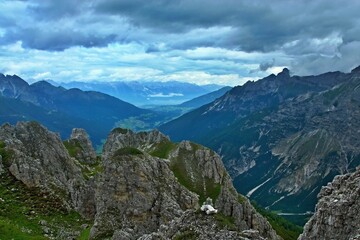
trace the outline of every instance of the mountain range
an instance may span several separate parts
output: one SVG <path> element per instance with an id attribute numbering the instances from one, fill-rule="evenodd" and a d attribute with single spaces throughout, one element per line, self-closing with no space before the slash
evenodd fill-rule
<path id="1" fill-rule="evenodd" d="M 221 95 L 227 88 L 223 88 L 214 92 L 208 93 L 211 89 L 218 89 L 218 85 L 199 86 L 191 84 L 177 82 L 157 83 L 143 85 L 139 83 L 120 83 L 115 84 L 85 83 L 68 84 L 67 86 L 78 86 L 84 89 L 95 89 L 99 91 L 85 91 L 75 88 L 66 89 L 60 86 L 54 86 L 52 81 L 41 81 L 30 84 L 16 75 L 13 76 L 0 74 L 0 122 L 9 122 L 14 124 L 18 121 L 33 120 L 39 121 L 50 129 L 59 132 L 64 139 L 71 133 L 71 129 L 77 127 L 81 127 L 87 130 L 96 145 L 100 145 L 110 130 L 117 126 L 129 128 L 136 130 L 149 130 L 186 112 L 202 105 L 200 104 L 211 102 Z M 183 96 L 189 97 L 198 95 L 204 92 L 208 94 L 206 94 L 186 103 L 186 106 L 177 105 L 167 106 L 154 106 L 147 109 L 143 109 L 104 93 L 98 92 L 104 90 L 115 95 L 122 93 L 131 95 L 140 101 L 145 100 L 139 95 L 144 96 L 151 91 L 160 91 L 164 92 L 169 91 L 173 87 L 177 91 L 181 91 Z M 159 97 L 167 101 L 169 98 Z M 147 100 L 147 105 L 152 102 Z"/>
<path id="2" fill-rule="evenodd" d="M 360 121 L 360 66 L 348 73 L 330 72 L 315 76 L 290 76 L 289 70 L 285 69 L 277 75 L 273 74 L 260 80 L 230 89 L 225 88 L 181 104 L 167 107 L 175 107 L 173 116 L 159 107 L 157 111 L 142 109 L 111 96 L 98 92 L 56 87 L 45 81 L 41 81 L 30 85 L 17 76 L 0 75 L 0 121 L 14 123 L 24 120 L 37 120 L 66 137 L 70 135 L 72 127 L 81 127 L 87 130 L 95 144 L 99 145 L 111 129 L 117 126 L 123 126 L 141 129 L 151 128 L 162 122 L 175 116 L 181 107 L 186 110 L 197 108 L 180 117 L 160 126 L 160 130 L 177 142 L 188 140 L 198 142 L 212 149 L 218 153 L 231 177 L 236 190 L 247 196 L 258 205 L 285 215 L 290 219 L 294 216 L 304 216 L 300 223 L 315 210 L 318 194 L 323 186 L 330 182 L 337 175 L 352 172 L 360 165 L 360 141 L 359 137 Z M 139 150 L 161 158 L 167 158 L 180 151 L 169 139 L 161 137 L 164 141 L 154 150 L 154 144 L 132 145 L 136 139 L 143 138 L 145 133 L 136 134 L 130 131 L 118 129 L 121 134 L 131 134 L 131 141 L 127 138 L 121 140 L 132 154 Z M 71 155 L 79 149 L 76 141 L 64 142 Z M 183 161 L 180 166 L 184 168 L 192 162 Z M 189 165 L 189 169 L 180 170 L 187 173 L 195 166 Z M 99 164 L 91 159 L 89 167 Z M 183 176 L 176 176 L 182 182 Z M 198 148 L 191 143 L 191 148 Z"/>
<path id="3" fill-rule="evenodd" d="M 290 213 L 303 213 L 314 209 L 321 186 L 332 180 L 335 175 L 353 171 L 360 163 L 360 141 L 359 137 L 360 121 L 360 67 L 349 73 L 331 72 L 315 76 L 290 76 L 289 70 L 285 69 L 276 76 L 272 75 L 255 82 L 249 82 L 242 86 L 235 87 L 220 98 L 209 104 L 199 108 L 163 125 L 159 129 L 176 141 L 187 139 L 198 142 L 215 150 L 221 155 L 224 163 L 233 179 L 236 189 L 261 205 L 270 209 Z"/>
<path id="4" fill-rule="evenodd" d="M 206 94 L 187 101 L 180 104 L 179 103 L 179 107 L 194 108 L 192 109 L 198 108 L 202 106 L 210 103 L 218 98 L 222 97 L 223 95 L 231 89 L 233 88 L 229 87 L 224 87 L 217 90 Z"/>
<path id="5" fill-rule="evenodd" d="M 1 109 L 0 121 L 5 122 L 16 123 L 17 121 L 32 120 L 40 121 L 51 129 L 58 132 L 64 137 L 69 136 L 73 127 L 81 127 L 87 129 L 95 144 L 100 144 L 101 140 L 106 138 L 107 133 L 120 121 L 132 117 L 139 117 L 144 116 L 157 118 L 158 116 L 150 110 L 141 109 L 133 105 L 103 93 L 91 91 L 84 91 L 74 88 L 69 90 L 62 87 L 56 87 L 45 81 L 36 82 L 30 85 L 25 81 L 16 75 L 11 76 L 0 74 L 0 99 Z"/>
<path id="6" fill-rule="evenodd" d="M 217 84 L 199 85 L 190 83 L 175 81 L 165 81 L 167 82 L 151 81 L 144 82 L 136 81 L 132 81 L 98 82 L 94 81 L 90 82 L 74 82 L 60 83 L 49 80 L 50 83 L 56 86 L 61 86 L 68 89 L 73 88 L 78 88 L 84 91 L 96 91 L 108 94 L 137 106 L 160 105 L 177 105 L 203 95 L 217 90 L 225 86 L 215 85 Z"/>

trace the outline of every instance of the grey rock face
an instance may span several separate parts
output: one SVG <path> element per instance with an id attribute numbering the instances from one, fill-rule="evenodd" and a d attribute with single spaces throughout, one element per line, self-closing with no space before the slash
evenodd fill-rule
<path id="1" fill-rule="evenodd" d="M 277 236 L 268 222 L 263 217 L 258 214 L 246 198 L 238 194 L 232 184 L 232 181 L 228 173 L 227 173 L 219 156 L 209 149 L 192 143 L 188 141 L 183 141 L 178 145 L 170 155 L 171 162 L 182 160 L 181 165 L 185 166 L 185 170 L 187 173 L 189 179 L 200 178 L 200 181 L 193 180 L 193 184 L 200 185 L 203 190 L 210 187 L 205 184 L 200 184 L 212 178 L 214 182 L 220 184 L 221 188 L 220 192 L 215 202 L 215 207 L 222 214 L 229 217 L 234 220 L 235 228 L 238 231 L 242 231 L 251 229 L 255 229 L 262 236 L 272 239 L 277 239 Z M 212 190 L 207 190 L 203 195 L 210 194 Z"/>
<path id="2" fill-rule="evenodd" d="M 318 196 L 319 197 L 319 201 L 316 207 L 316 212 L 305 226 L 303 234 L 297 239 L 301 240 L 310 239 L 316 240 L 319 239 L 359 239 L 360 233 L 360 169 L 359 167 L 355 173 L 336 176 L 333 181 L 326 186 L 322 188 Z"/>
<path id="3" fill-rule="evenodd" d="M 14 126 L 6 124 L 0 127 L 0 141 L 4 142 L 7 148 L 13 150 L 13 155 L 10 160 L 9 167 L 9 171 L 14 177 L 22 182 L 29 188 L 35 187 L 55 195 L 63 201 L 63 205 L 70 209 L 74 208 L 86 217 L 91 218 L 94 213 L 94 206 L 92 190 L 82 176 L 80 169 L 69 155 L 58 135 L 49 131 L 45 128 L 37 123 L 33 122 L 20 122 Z"/>
<path id="4" fill-rule="evenodd" d="M 157 131 L 136 134 L 127 130 L 117 129 L 111 133 L 104 147 L 103 160 L 96 177 L 86 177 L 82 171 L 87 170 L 88 165 L 71 157 L 57 134 L 50 132 L 39 124 L 32 122 L 21 122 L 14 126 L 6 124 L 0 127 L 0 139 L 2 150 L 11 151 L 11 157 L 7 156 L 4 166 L 16 178 L 29 187 L 34 187 L 55 195 L 67 209 L 74 209 L 86 217 L 95 220 L 91 232 L 91 239 L 164 239 L 197 237 L 199 239 L 279 239 L 269 223 L 257 213 L 248 201 L 236 192 L 219 156 L 212 151 L 199 145 L 186 141 L 177 144 L 173 143 L 165 136 Z M 214 215 L 206 215 L 199 210 L 199 204 L 208 197 L 212 197 L 214 205 L 219 211 Z M 72 140 L 88 144 L 85 131 L 74 130 Z M 71 238 L 65 232 L 60 238 Z M 46 222 L 41 220 L 40 224 L 45 228 Z M 1 162 L 5 159 L 1 156 Z M 91 146 L 86 144 L 85 148 Z"/>
<path id="5" fill-rule="evenodd" d="M 144 235 L 138 239 L 144 240 L 167 239 L 184 239 L 215 240 L 242 239 L 241 240 L 251 239 L 256 240 L 265 240 L 266 238 L 262 237 L 258 230 L 250 230 L 238 231 L 235 229 L 224 228 L 218 224 L 217 215 L 211 215 L 211 216 L 189 210 L 188 209 L 181 217 L 174 220 L 175 221 L 170 222 L 168 226 L 163 226 L 158 232 L 150 234 Z M 122 239 L 120 238 L 112 238 L 115 239 Z"/>
<path id="6" fill-rule="evenodd" d="M 247 200 L 242 197 L 241 202 L 221 161 L 220 157 L 212 151 L 199 145 L 186 141 L 176 144 L 171 143 L 167 137 L 157 131 L 136 134 L 130 131 L 117 129 L 110 134 L 104 146 L 103 159 L 104 171 L 97 183 L 96 201 L 97 206 L 94 226 L 91 230 L 91 238 L 95 239 L 107 237 L 114 239 L 170 239 L 179 235 L 186 238 L 193 234 L 201 239 L 242 239 L 246 237 L 250 239 L 261 239 L 260 236 L 270 239 L 280 239 L 266 220 L 259 215 Z M 199 199 L 205 199 L 209 196 L 216 198 L 215 206 L 219 211 L 220 217 L 228 218 L 235 223 L 231 224 L 232 230 L 228 230 L 226 226 L 221 226 L 216 216 L 208 216 L 199 212 Z M 167 149 L 167 154 L 159 154 L 159 149 Z M 251 234 L 242 231 L 251 230 Z M 252 234 L 259 237 L 248 237 Z M 162 158 L 156 157 L 158 153 Z"/>
<path id="7" fill-rule="evenodd" d="M 104 159 L 108 159 L 109 157 L 108 155 L 112 153 L 118 149 L 126 147 L 132 147 L 146 151 L 148 151 L 154 147 L 155 145 L 160 143 L 164 141 L 170 141 L 169 138 L 157 130 L 152 131 L 147 133 L 148 132 L 141 132 L 136 134 L 132 131 L 127 129 L 117 128 L 110 133 L 106 142 L 103 149 L 103 155 Z"/>
<path id="8" fill-rule="evenodd" d="M 161 159 L 148 155 L 146 152 L 135 155 L 127 154 L 122 154 L 116 151 L 112 151 L 113 148 L 108 148 L 109 152 L 104 151 L 104 172 L 99 181 L 96 195 L 97 211 L 94 225 L 91 231 L 92 238 L 100 238 L 108 235 L 112 236 L 115 230 L 126 229 L 131 229 L 131 239 L 135 239 L 144 234 L 156 231 L 162 224 L 166 224 L 175 218 L 180 217 L 185 209 L 196 209 L 198 206 L 198 197 L 178 183 L 167 162 Z M 106 145 L 112 144 L 107 141 Z M 111 135 L 108 139 L 113 139 Z"/>
<path id="9" fill-rule="evenodd" d="M 76 128 L 75 127 L 72 131 L 69 141 L 70 144 L 75 145 L 73 146 L 79 145 L 80 149 L 77 152 L 75 157 L 80 161 L 84 163 L 90 164 L 94 164 L 96 161 L 96 153 L 92 145 L 92 143 L 88 135 L 84 129 Z"/>

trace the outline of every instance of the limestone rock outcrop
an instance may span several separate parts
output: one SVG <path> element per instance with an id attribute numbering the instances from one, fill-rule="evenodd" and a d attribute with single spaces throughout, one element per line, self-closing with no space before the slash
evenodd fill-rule
<path id="1" fill-rule="evenodd" d="M 58 135 L 47 130 L 46 128 L 35 122 L 20 122 L 13 126 L 5 123 L 0 129 L 0 141 L 4 143 L 7 149 L 11 149 L 13 155 L 8 160 L 8 170 L 14 177 L 22 182 L 29 188 L 38 188 L 46 192 L 53 194 L 61 200 L 65 208 L 78 210 L 84 217 L 91 218 L 94 214 L 94 202 L 93 191 L 83 177 L 81 170 L 74 162 Z"/>
<path id="2" fill-rule="evenodd" d="M 176 144 L 172 143 L 168 138 L 158 131 L 135 133 L 129 130 L 121 129 L 114 129 L 110 134 L 105 144 L 102 159 L 104 166 L 104 171 L 99 178 L 97 185 L 96 198 L 97 207 L 94 225 L 91 230 L 91 238 L 96 239 L 107 237 L 114 239 L 172 239 L 179 235 L 186 238 L 187 234 L 196 236 L 200 239 L 242 239 L 246 236 L 250 239 L 261 239 L 260 236 L 269 239 L 280 239 L 267 221 L 259 215 L 247 200 L 236 192 L 219 156 L 209 149 L 199 145 L 186 141 Z M 218 216 L 208 216 L 199 211 L 200 204 L 208 197 L 213 198 L 216 207 L 219 211 Z M 221 219 L 227 219 L 225 222 L 230 226 L 221 226 Z"/>
<path id="3" fill-rule="evenodd" d="M 73 154 L 76 156 L 73 156 L 83 163 L 92 164 L 96 163 L 96 158 L 97 156 L 95 151 L 92 145 L 92 143 L 89 137 L 89 136 L 84 129 L 78 128 L 74 128 L 72 131 L 70 138 L 67 142 L 76 148 L 77 148 L 77 151 Z"/>
<path id="4" fill-rule="evenodd" d="M 303 234 L 297 239 L 301 240 L 340 239 L 349 240 L 356 239 L 360 239 L 360 167 L 354 173 L 336 176 L 332 182 L 322 188 L 318 196 L 320 200 L 316 206 L 316 212 L 305 226 Z"/>
<path id="5" fill-rule="evenodd" d="M 157 131 L 135 133 L 124 129 L 114 129 L 110 134 L 105 144 L 101 160 L 94 155 L 94 151 L 85 131 L 78 129 L 74 130 L 70 140 L 62 142 L 59 135 L 51 132 L 36 122 L 19 122 L 14 126 L 7 124 L 0 126 L 0 171 L 6 171 L 7 175 L 15 178 L 31 189 L 35 188 L 55 197 L 64 208 L 77 211 L 91 222 L 90 239 L 186 239 L 190 238 L 205 239 L 280 239 L 267 221 L 255 211 L 248 200 L 236 192 L 229 175 L 226 171 L 220 157 L 213 151 L 200 145 L 187 141 L 176 143 L 171 142 L 168 137 Z M 200 211 L 200 206 L 207 198 L 211 198 L 218 213 L 208 215 Z"/>

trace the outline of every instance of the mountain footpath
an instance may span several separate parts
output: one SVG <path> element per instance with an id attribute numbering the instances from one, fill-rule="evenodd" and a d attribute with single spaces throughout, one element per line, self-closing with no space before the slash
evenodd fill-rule
<path id="1" fill-rule="evenodd" d="M 31 239 L 71 239 L 76 238 L 89 239 L 280 239 L 267 221 L 259 215 L 246 198 L 236 192 L 219 156 L 211 150 L 196 144 L 186 141 L 177 144 L 173 143 L 164 135 L 157 131 L 136 133 L 125 129 L 114 129 L 109 135 L 100 158 L 96 156 L 86 132 L 81 129 L 74 129 L 69 140 L 62 142 L 58 134 L 52 133 L 36 122 L 20 122 L 15 125 L 4 124 L 0 129 L 0 172 L 1 182 L 0 186 L 2 206 L 0 210 L 0 230 L 10 237 L 14 234 Z M 211 198 L 214 208 L 218 210 L 216 214 L 208 215 L 198 209 L 207 198 Z M 15 215 L 8 215 L 11 210 Z"/>

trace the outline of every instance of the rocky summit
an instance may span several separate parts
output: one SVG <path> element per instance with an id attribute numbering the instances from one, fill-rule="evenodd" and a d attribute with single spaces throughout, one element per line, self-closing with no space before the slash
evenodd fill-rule
<path id="1" fill-rule="evenodd" d="M 109 135 L 104 147 L 101 159 L 95 156 L 86 132 L 81 129 L 74 129 L 70 139 L 62 142 L 57 134 L 51 132 L 36 122 L 20 122 L 14 126 L 5 123 L 0 129 L 0 183 L 1 200 L 4 204 L 0 210 L 0 221 L 5 221 L 14 226 L 4 229 L 4 234 L 15 234 L 27 238 L 32 237 L 36 239 L 75 239 L 79 237 L 94 239 L 281 239 L 263 217 L 259 215 L 246 198 L 236 192 L 219 156 L 211 150 L 199 145 L 186 141 L 177 144 L 173 143 L 164 135 L 158 131 L 136 133 L 125 129 L 114 129 Z M 218 212 L 209 215 L 201 211 L 200 207 L 207 198 Z M 9 216 L 8 211 L 15 212 L 14 216 Z"/>
<path id="2" fill-rule="evenodd" d="M 103 159 L 104 170 L 99 179 L 96 194 L 96 213 L 94 225 L 91 231 L 91 238 L 113 237 L 113 239 L 166 239 L 195 237 L 199 239 L 241 239 L 247 236 L 247 231 L 251 229 L 254 233 L 255 239 L 267 238 L 272 239 L 279 239 L 268 222 L 257 213 L 247 200 L 236 192 L 232 185 L 231 180 L 224 167 L 219 156 L 212 151 L 199 145 L 186 141 L 176 144 L 172 143 L 167 137 L 158 131 L 135 133 L 129 130 L 121 129 L 114 129 L 110 134 L 104 146 Z M 200 206 L 207 197 L 211 197 L 214 201 L 214 207 L 220 210 L 218 214 L 209 216 L 199 211 Z"/>
<path id="3" fill-rule="evenodd" d="M 360 168 L 357 168 L 356 172 L 349 174 L 336 176 L 333 181 L 322 188 L 318 196 L 319 197 L 319 201 L 316 207 L 316 212 L 314 215 L 305 226 L 303 234 L 299 238 L 299 240 L 316 239 L 337 239 L 356 240 L 360 239 Z"/>

